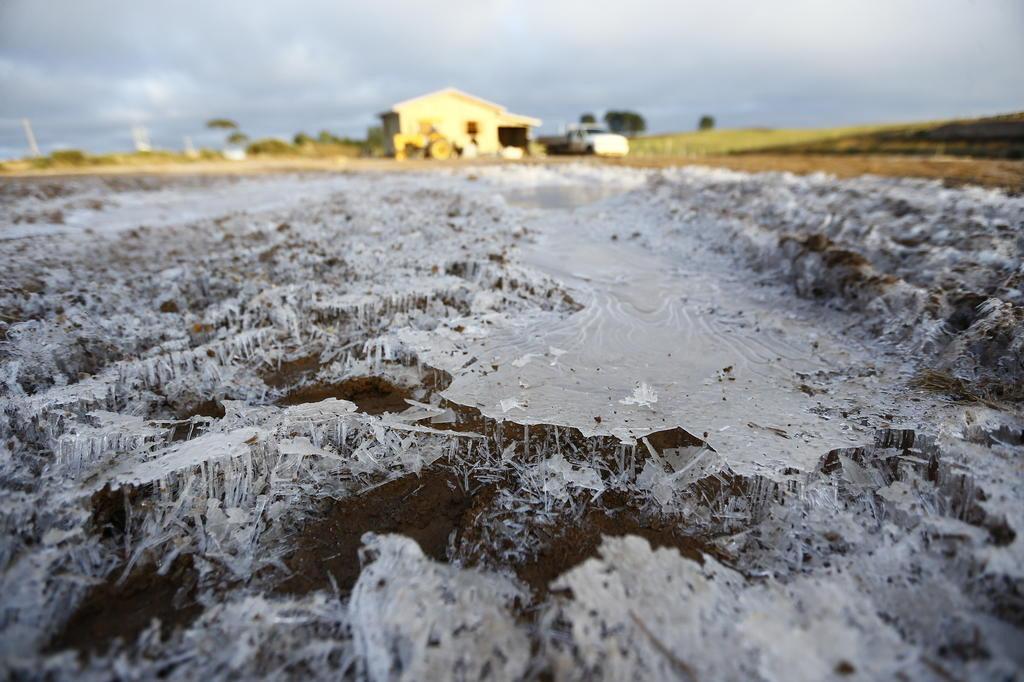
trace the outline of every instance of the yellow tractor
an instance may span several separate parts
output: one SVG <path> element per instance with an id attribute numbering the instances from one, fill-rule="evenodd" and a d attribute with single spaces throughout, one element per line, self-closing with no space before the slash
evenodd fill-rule
<path id="1" fill-rule="evenodd" d="M 419 122 L 420 132 L 413 134 L 396 133 L 393 138 L 396 159 L 403 160 L 411 156 L 428 158 L 438 160 L 446 160 L 452 157 L 454 150 L 452 144 L 439 133 L 434 126 L 432 121 L 425 120 Z"/>

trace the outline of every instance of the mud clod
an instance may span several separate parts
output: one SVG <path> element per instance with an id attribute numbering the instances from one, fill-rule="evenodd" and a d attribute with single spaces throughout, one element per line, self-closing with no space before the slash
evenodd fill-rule
<path id="1" fill-rule="evenodd" d="M 139 496 L 139 492 L 131 486 L 123 486 L 113 489 L 108 485 L 93 494 L 90 499 L 92 529 L 104 537 L 116 537 L 124 534 L 128 528 L 129 514 L 128 510 Z"/>
<path id="2" fill-rule="evenodd" d="M 359 549 L 365 532 L 386 533 L 400 533 L 416 540 L 425 554 L 437 560 L 448 560 L 449 537 L 458 530 L 464 513 L 470 507 L 471 497 L 460 487 L 460 483 L 452 473 L 433 470 L 391 481 L 354 497 L 330 502 L 317 518 L 310 520 L 299 530 L 294 539 L 294 548 L 284 560 L 292 574 L 275 586 L 276 591 L 292 594 L 301 594 L 320 589 L 332 589 L 331 576 L 341 592 L 349 592 L 360 574 Z"/>
<path id="3" fill-rule="evenodd" d="M 194 425 L 191 420 L 197 417 L 220 419 L 224 417 L 226 413 L 222 404 L 216 400 L 211 399 L 187 407 L 177 412 L 176 417 L 179 421 L 174 427 L 171 440 L 178 441 L 187 439 L 194 430 Z"/>
<path id="4" fill-rule="evenodd" d="M 133 642 L 156 618 L 160 622 L 162 636 L 166 638 L 176 629 L 185 627 L 201 614 L 202 606 L 195 600 L 198 575 L 194 567 L 191 555 L 183 555 L 176 559 L 165 575 L 159 575 L 156 566 L 151 564 L 137 569 L 123 582 L 119 582 L 120 572 L 115 570 L 105 582 L 91 589 L 62 629 L 51 642 L 48 649 L 53 652 L 74 648 L 82 654 L 105 653 L 117 638 L 127 643 Z"/>
<path id="5" fill-rule="evenodd" d="M 356 404 L 361 412 L 377 415 L 387 412 L 401 412 L 409 407 L 405 401 L 410 395 L 409 391 L 392 383 L 381 377 L 369 376 L 352 378 L 338 383 L 315 383 L 295 389 L 277 403 L 286 406 L 320 401 L 330 398 L 348 400 Z"/>
<path id="6" fill-rule="evenodd" d="M 261 377 L 270 388 L 281 389 L 296 384 L 317 372 L 320 366 L 319 357 L 315 355 L 310 355 L 288 361 L 282 362 L 274 369 L 264 372 Z"/>
<path id="7" fill-rule="evenodd" d="M 662 518 L 648 518 L 621 496 L 611 495 L 605 502 L 605 507 L 592 507 L 575 523 L 567 521 L 559 533 L 552 535 L 532 559 L 514 568 L 517 576 L 530 586 L 539 602 L 548 594 L 548 585 L 562 574 L 597 554 L 603 536 L 637 535 L 644 538 L 655 548 L 665 547 L 677 549 L 682 556 L 701 562 L 707 550 L 704 542 L 697 538 L 683 534 L 676 522 Z"/>

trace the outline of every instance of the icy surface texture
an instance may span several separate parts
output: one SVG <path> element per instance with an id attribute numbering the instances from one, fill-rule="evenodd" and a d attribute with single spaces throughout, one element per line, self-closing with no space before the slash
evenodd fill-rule
<path id="1" fill-rule="evenodd" d="M 908 180 L 748 175 L 705 169 L 646 171 L 595 165 L 520 165 L 408 174 L 15 181 L 0 190 L 0 577 L 0 676 L 33 679 L 251 679 L 478 679 L 1011 679 L 1023 669 L 1024 425 L 1020 412 L 1022 202 L 997 192 Z"/>
<path id="2" fill-rule="evenodd" d="M 588 560 L 558 579 L 552 587 L 570 591 L 571 597 L 557 606 L 557 616 L 569 624 L 569 642 L 553 636 L 551 647 L 565 655 L 559 659 L 556 676 L 561 679 L 649 680 L 708 679 L 822 680 L 848 669 L 868 679 L 887 678 L 907 666 L 899 660 L 899 637 L 881 621 L 849 581 L 801 579 L 785 587 L 774 583 L 751 585 L 742 576 L 707 557 L 702 566 L 670 549 L 652 550 L 644 539 L 629 536 L 605 539 L 598 558 Z"/>
<path id="3" fill-rule="evenodd" d="M 864 178 L 838 183 L 823 174 L 801 177 L 784 174 L 747 175 L 725 171 L 679 169 L 653 179 L 650 185 L 659 207 L 673 215 L 673 226 L 659 237 L 724 231 L 730 250 L 745 250 L 752 263 L 782 274 L 802 296 L 824 300 L 862 315 L 865 332 L 887 336 L 931 357 L 934 367 L 987 391 L 1020 399 L 1019 388 L 1024 381 L 1024 269 L 1024 241 L 1020 230 L 1024 220 L 1024 198 L 979 188 L 949 189 L 935 181 Z"/>
<path id="4" fill-rule="evenodd" d="M 370 680 L 478 679 L 519 680 L 526 671 L 530 656 L 530 642 L 524 631 L 519 628 L 509 607 L 514 599 L 523 596 L 518 588 L 506 579 L 436 563 L 427 559 L 414 541 L 400 536 L 369 536 L 363 550 L 371 557 L 353 591 L 349 607 L 356 650 Z"/>

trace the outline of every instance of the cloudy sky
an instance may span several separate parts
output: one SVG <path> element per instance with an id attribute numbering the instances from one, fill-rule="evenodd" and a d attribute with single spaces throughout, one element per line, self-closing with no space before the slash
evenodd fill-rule
<path id="1" fill-rule="evenodd" d="M 203 130 L 204 120 L 218 116 L 234 117 L 251 136 L 283 136 L 324 129 L 360 137 L 378 112 L 399 100 L 450 84 L 504 104 L 515 112 L 541 117 L 549 131 L 585 112 L 627 107 L 642 112 L 654 132 L 692 129 L 701 113 L 715 114 L 720 126 L 822 126 L 851 123 L 905 121 L 1024 110 L 1024 0 L 633 0 L 611 3 L 553 0 L 328 1 L 130 0 L 0 0 L 0 157 L 22 156 L 26 151 L 20 120 L 29 116 L 44 151 L 68 146 L 100 151 L 130 148 L 132 125 L 144 124 L 159 147 L 180 148 L 185 134 L 200 144 L 214 144 L 224 137 Z"/>

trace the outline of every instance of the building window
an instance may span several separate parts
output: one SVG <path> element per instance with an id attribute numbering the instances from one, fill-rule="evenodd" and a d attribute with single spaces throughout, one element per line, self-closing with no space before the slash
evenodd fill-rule
<path id="1" fill-rule="evenodd" d="M 478 123 L 475 121 L 468 121 L 466 124 L 466 133 L 469 135 L 474 135 L 478 134 Z"/>

